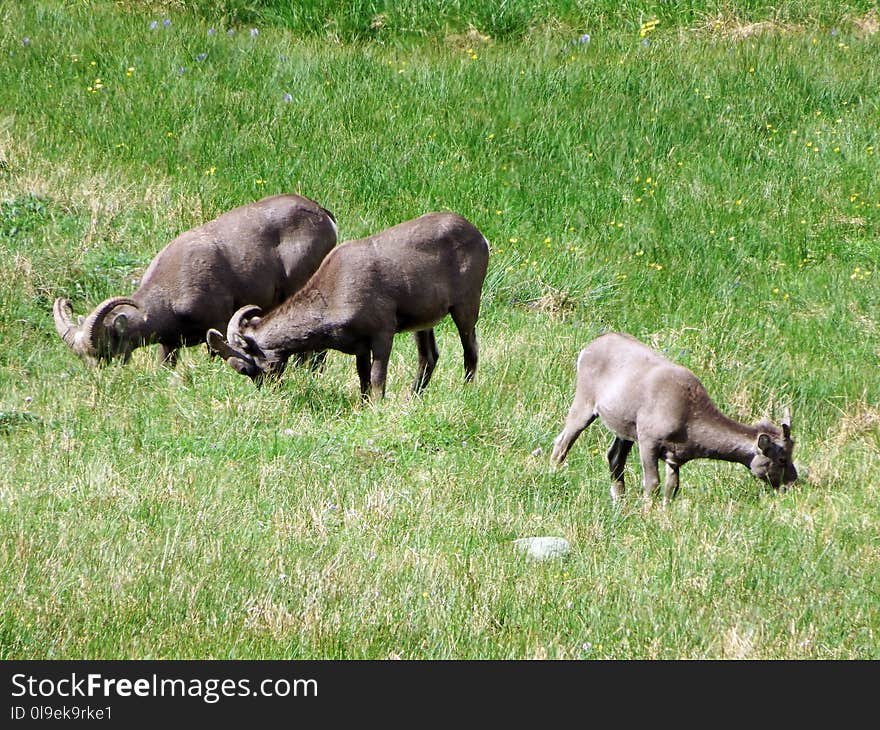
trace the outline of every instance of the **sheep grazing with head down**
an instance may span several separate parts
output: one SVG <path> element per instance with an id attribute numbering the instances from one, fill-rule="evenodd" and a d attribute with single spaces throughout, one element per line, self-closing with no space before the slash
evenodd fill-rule
<path id="1" fill-rule="evenodd" d="M 434 212 L 399 224 L 369 237 L 344 243 L 330 253 L 307 284 L 274 310 L 264 315 L 254 306 L 243 307 L 229 321 L 225 338 L 219 330 L 208 331 L 208 345 L 239 373 L 251 377 L 258 385 L 267 376 L 280 374 L 289 356 L 306 351 L 332 349 L 355 355 L 362 398 L 378 400 L 385 396 L 387 365 L 396 332 L 413 331 L 420 360 L 412 391 L 417 393 L 427 386 L 439 356 L 433 326 L 450 314 L 458 330 L 464 354 L 465 380 L 472 379 L 477 368 L 478 352 L 475 326 L 479 315 L 482 285 L 487 271 L 489 244 L 477 228 L 461 216 L 450 212 Z"/>
<path id="2" fill-rule="evenodd" d="M 614 502 L 624 494 L 624 465 L 633 444 L 638 443 L 643 475 L 644 496 L 648 500 L 659 488 L 658 460 L 666 463 L 664 503 L 668 503 L 679 490 L 679 466 L 696 458 L 719 459 L 743 464 L 759 479 L 777 488 L 795 481 L 799 477 L 792 458 L 791 418 L 787 408 L 779 427 L 765 421 L 753 425 L 742 424 L 723 415 L 711 400 L 702 384 L 690 370 L 673 362 L 629 335 L 609 333 L 596 338 L 580 352 L 577 361 L 576 391 L 563 431 L 555 438 L 551 461 L 561 465 L 579 434 L 598 417 L 615 436 L 607 455 L 612 479 L 611 495 Z"/>
<path id="3" fill-rule="evenodd" d="M 53 303 L 56 330 L 66 344 L 90 366 L 106 363 L 116 357 L 127 363 L 134 348 L 155 343 L 159 344 L 159 361 L 175 365 L 178 348 L 203 343 L 208 329 L 224 326 L 235 311 L 245 304 L 256 304 L 269 310 L 302 286 L 337 242 L 337 229 L 333 215 L 312 200 L 293 194 L 275 195 L 226 212 L 215 219 L 176 237 L 159 252 L 143 275 L 139 288 L 129 297 L 111 297 L 97 306 L 88 316 L 75 318 L 69 300 L 60 298 Z"/>

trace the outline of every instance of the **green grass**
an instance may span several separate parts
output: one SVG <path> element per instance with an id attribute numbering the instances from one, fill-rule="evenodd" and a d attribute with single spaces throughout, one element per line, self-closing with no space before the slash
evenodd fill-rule
<path id="1" fill-rule="evenodd" d="M 880 381 L 880 272 L 880 38 L 876 3 L 470 3 L 296 3 L 242 2 L 128 4 L 0 1 L 0 454 L 0 658 L 880 658 Z M 463 387 L 460 346 L 451 322 L 438 327 L 441 362 L 423 399 L 406 398 L 417 356 L 409 337 L 397 337 L 385 403 L 360 406 L 353 358 L 332 352 L 322 376 L 291 368 L 280 387 L 259 390 L 199 348 L 188 350 L 174 373 L 158 366 L 152 349 L 138 350 L 130 364 L 89 372 L 55 335 L 51 312 L 54 297 L 69 296 L 80 314 L 108 295 L 128 294 L 152 257 L 171 237 L 231 207 L 283 190 L 308 194 L 336 213 L 342 238 L 358 237 L 434 209 L 455 209 L 475 223 L 493 244 L 480 324 L 481 362 L 476 382 Z M 604 455 L 609 434 L 596 424 L 574 445 L 567 468 L 551 472 L 546 458 L 573 396 L 575 354 L 607 328 L 629 331 L 695 371 L 724 412 L 748 422 L 792 406 L 797 459 L 810 466 L 810 478 L 783 495 L 768 493 L 737 465 L 705 461 L 685 465 L 677 502 L 643 515 L 637 495 L 640 470 L 632 457 L 623 507 L 611 508 Z M 535 565 L 515 554 L 512 539 L 543 534 L 566 536 L 574 548 L 563 561 Z M 661 21 L 642 41 L 642 22 Z"/>

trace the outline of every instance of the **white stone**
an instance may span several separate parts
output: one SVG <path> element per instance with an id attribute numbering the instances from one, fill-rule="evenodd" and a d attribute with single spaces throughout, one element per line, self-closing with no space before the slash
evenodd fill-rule
<path id="1" fill-rule="evenodd" d="M 522 538 L 514 540 L 514 546 L 529 557 L 536 560 L 546 560 L 563 557 L 570 552 L 571 547 L 569 542 L 565 539 L 560 537 L 546 536 Z"/>

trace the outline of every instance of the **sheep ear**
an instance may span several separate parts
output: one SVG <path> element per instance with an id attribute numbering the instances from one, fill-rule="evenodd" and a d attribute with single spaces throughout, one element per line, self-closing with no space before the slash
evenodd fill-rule
<path id="1" fill-rule="evenodd" d="M 221 356 L 224 360 L 237 359 L 241 359 L 242 354 L 233 348 L 222 334 L 218 330 L 211 328 L 208 332 L 206 337 L 209 348 L 214 352 Z"/>
<path id="2" fill-rule="evenodd" d="M 769 450 L 772 445 L 772 440 L 769 435 L 765 433 L 761 433 L 758 437 L 757 442 L 757 448 L 762 454 L 767 455 Z"/>
<path id="3" fill-rule="evenodd" d="M 125 335 L 127 331 L 128 327 L 128 318 L 124 313 L 120 313 L 113 319 L 112 326 L 117 333 L 121 336 Z"/>
<path id="4" fill-rule="evenodd" d="M 781 422 L 781 426 L 783 434 L 786 440 L 790 440 L 791 436 L 791 415 L 790 408 L 786 407 L 784 410 L 783 415 Z"/>
<path id="5" fill-rule="evenodd" d="M 225 341 L 221 333 L 217 329 L 210 328 L 207 333 L 206 337 L 206 341 L 211 351 L 217 354 L 221 354 L 222 345 Z"/>

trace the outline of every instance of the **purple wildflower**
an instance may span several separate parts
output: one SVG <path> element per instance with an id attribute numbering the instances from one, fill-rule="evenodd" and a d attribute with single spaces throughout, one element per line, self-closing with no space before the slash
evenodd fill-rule
<path id="1" fill-rule="evenodd" d="M 292 102 L 293 98 L 291 94 L 286 92 L 283 96 L 282 99 L 285 103 L 289 103 Z"/>
<path id="2" fill-rule="evenodd" d="M 588 33 L 582 34 L 578 40 L 579 44 L 584 45 L 589 43 L 591 39 L 590 35 Z"/>
<path id="3" fill-rule="evenodd" d="M 32 40 L 28 37 L 26 36 L 22 38 L 22 43 L 25 47 L 26 46 L 30 45 L 31 41 Z"/>
<path id="4" fill-rule="evenodd" d="M 149 27 L 150 30 L 155 30 L 158 26 L 158 21 L 154 20 L 150 22 Z"/>
<path id="5" fill-rule="evenodd" d="M 163 20 L 163 23 L 162 23 L 165 28 L 169 27 L 171 24 L 171 20 L 167 18 Z"/>
<path id="6" fill-rule="evenodd" d="M 199 53 L 196 57 L 196 61 L 200 62 L 204 61 L 207 57 L 207 53 L 202 52 L 204 53 Z"/>
<path id="7" fill-rule="evenodd" d="M 213 27 L 208 29 L 207 34 L 210 38 L 210 36 L 214 36 L 216 34 L 216 30 Z"/>
<path id="8" fill-rule="evenodd" d="M 256 28 L 251 28 L 250 31 L 250 35 L 253 39 L 259 35 L 259 30 Z"/>

